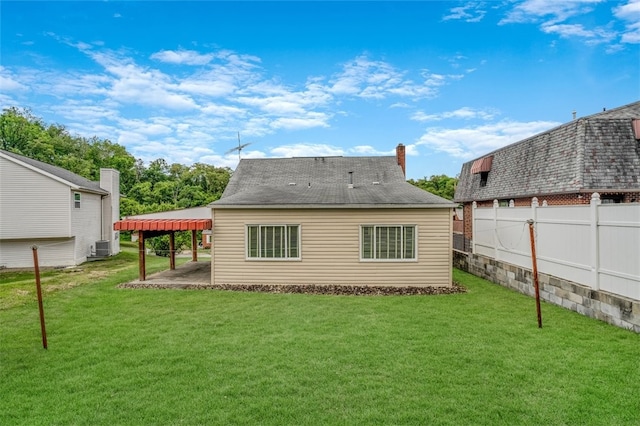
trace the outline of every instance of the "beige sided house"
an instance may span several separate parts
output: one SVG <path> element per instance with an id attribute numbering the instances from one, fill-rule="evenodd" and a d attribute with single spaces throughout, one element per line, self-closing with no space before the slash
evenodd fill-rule
<path id="1" fill-rule="evenodd" d="M 212 285 L 264 284 L 305 285 L 452 286 L 452 210 L 456 204 L 406 183 L 404 172 L 405 161 L 404 146 L 398 145 L 396 157 L 321 157 L 241 160 L 222 197 L 211 204 L 213 224 L 212 237 Z"/>

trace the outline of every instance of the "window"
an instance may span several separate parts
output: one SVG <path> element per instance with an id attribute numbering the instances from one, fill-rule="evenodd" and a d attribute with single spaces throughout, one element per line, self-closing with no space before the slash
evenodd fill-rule
<path id="1" fill-rule="evenodd" d="M 247 258 L 252 259 L 300 259 L 300 225 L 247 225 Z"/>
<path id="2" fill-rule="evenodd" d="M 76 208 L 80 208 L 81 206 L 81 194 L 77 192 L 75 192 L 74 195 L 74 207 Z"/>
<path id="3" fill-rule="evenodd" d="M 624 198 L 622 195 L 605 195 L 601 197 L 601 203 L 604 204 L 611 204 L 622 203 Z"/>
<path id="4" fill-rule="evenodd" d="M 361 228 L 361 260 L 416 260 L 416 227 L 413 225 L 363 225 Z"/>
<path id="5" fill-rule="evenodd" d="M 488 177 L 489 172 L 487 171 L 485 172 L 480 172 L 480 187 L 485 187 L 487 183 Z"/>

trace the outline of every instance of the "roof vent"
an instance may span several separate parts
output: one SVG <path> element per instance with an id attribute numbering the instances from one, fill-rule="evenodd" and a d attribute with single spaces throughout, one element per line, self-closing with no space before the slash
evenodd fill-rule
<path id="1" fill-rule="evenodd" d="M 287 185 L 292 186 L 296 186 L 296 183 L 295 182 L 291 182 Z"/>

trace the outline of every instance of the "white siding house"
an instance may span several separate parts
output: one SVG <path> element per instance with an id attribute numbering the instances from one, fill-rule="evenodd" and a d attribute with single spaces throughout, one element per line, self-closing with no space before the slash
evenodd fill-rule
<path id="1" fill-rule="evenodd" d="M 33 245 L 38 246 L 38 257 L 40 266 L 69 266 L 79 264 L 96 255 L 112 255 L 119 253 L 119 233 L 112 231 L 114 222 L 119 219 L 119 172 L 112 169 L 101 169 L 101 182 L 93 182 L 61 168 L 5 151 L 0 150 L 0 268 L 33 267 Z"/>

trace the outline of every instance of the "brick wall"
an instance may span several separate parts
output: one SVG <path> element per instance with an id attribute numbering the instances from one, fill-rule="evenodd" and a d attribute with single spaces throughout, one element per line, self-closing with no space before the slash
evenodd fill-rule
<path id="1" fill-rule="evenodd" d="M 613 325 L 640 333 L 640 302 L 602 291 L 596 291 L 582 285 L 545 274 L 539 273 L 538 278 L 541 299 L 589 317 L 604 321 Z M 531 270 L 520 267 L 478 255 L 453 251 L 453 265 L 457 268 L 488 280 L 500 285 L 533 297 L 535 293 L 532 274 Z"/>

